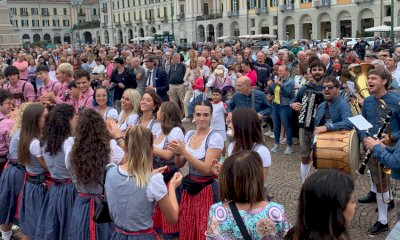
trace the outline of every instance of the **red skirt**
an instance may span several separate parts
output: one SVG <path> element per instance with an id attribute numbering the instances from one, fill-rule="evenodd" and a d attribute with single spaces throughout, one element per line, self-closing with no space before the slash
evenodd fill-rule
<path id="1" fill-rule="evenodd" d="M 173 225 L 169 224 L 164 216 L 161 211 L 158 205 L 157 204 L 153 217 L 153 225 L 154 229 L 156 229 L 159 234 L 178 234 L 179 230 L 179 225 L 177 224 Z M 167 185 L 167 190 L 169 186 L 169 181 L 166 185 Z"/>
<path id="2" fill-rule="evenodd" d="M 179 216 L 179 239 L 186 240 L 196 240 L 205 239 L 205 233 L 207 229 L 207 225 L 210 207 L 214 204 L 213 185 L 217 183 L 214 183 L 207 186 L 203 189 L 196 195 L 191 195 L 184 191 L 183 191 L 181 200 Z"/>

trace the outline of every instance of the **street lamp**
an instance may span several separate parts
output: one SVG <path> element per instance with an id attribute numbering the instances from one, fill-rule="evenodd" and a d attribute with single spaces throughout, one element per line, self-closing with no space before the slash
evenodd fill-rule
<path id="1" fill-rule="evenodd" d="M 82 9 L 82 4 L 83 0 L 72 0 L 71 5 L 73 9 Z M 76 16 L 77 20 L 77 24 L 79 36 L 78 40 L 79 42 L 79 48 L 81 48 L 81 33 L 80 29 L 81 31 L 80 25 L 79 18 L 78 14 L 79 16 L 78 10 Z"/>

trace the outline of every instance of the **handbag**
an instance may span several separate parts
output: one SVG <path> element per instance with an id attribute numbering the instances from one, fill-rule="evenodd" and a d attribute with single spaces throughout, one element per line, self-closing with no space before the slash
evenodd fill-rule
<path id="1" fill-rule="evenodd" d="M 107 223 L 112 222 L 111 215 L 110 217 L 109 211 L 108 204 L 106 199 L 104 195 L 105 191 L 105 185 L 106 175 L 109 169 L 115 166 L 116 165 L 109 165 L 105 168 L 104 172 L 103 183 L 102 185 L 103 189 L 101 199 L 101 201 L 95 211 L 95 213 L 93 217 L 93 220 L 97 223 Z"/>
<path id="2" fill-rule="evenodd" d="M 229 206 L 231 210 L 236 223 L 239 228 L 240 231 L 242 236 L 243 236 L 244 240 L 252 240 L 252 239 L 244 223 L 242 218 L 241 217 L 234 201 L 230 201 L 229 204 Z"/>

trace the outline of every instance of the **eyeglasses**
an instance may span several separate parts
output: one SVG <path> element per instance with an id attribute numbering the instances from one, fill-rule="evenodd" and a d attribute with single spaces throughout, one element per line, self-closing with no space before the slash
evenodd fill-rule
<path id="1" fill-rule="evenodd" d="M 323 90 L 331 90 L 336 87 L 334 86 L 323 86 Z"/>

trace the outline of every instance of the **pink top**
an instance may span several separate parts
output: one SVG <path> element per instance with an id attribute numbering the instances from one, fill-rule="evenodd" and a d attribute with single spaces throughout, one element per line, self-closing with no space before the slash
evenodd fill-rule
<path id="1" fill-rule="evenodd" d="M 57 96 L 61 87 L 61 83 L 58 83 L 60 82 L 50 80 L 47 84 L 46 86 L 41 86 L 38 91 L 38 98 L 45 94 L 47 92 L 53 92 L 55 96 Z"/>
<path id="2" fill-rule="evenodd" d="M 68 83 L 65 83 L 61 85 L 56 96 L 56 102 L 57 104 L 61 104 L 63 103 L 68 104 L 74 106 L 75 102 L 76 101 L 72 99 L 69 94 Z"/>
<path id="3" fill-rule="evenodd" d="M 257 81 L 257 74 L 255 70 L 252 70 L 250 71 L 244 75 L 250 78 L 251 86 L 255 86 Z"/>
<path id="4" fill-rule="evenodd" d="M 112 73 L 114 69 L 114 65 L 113 64 L 109 64 L 106 68 L 107 69 L 107 73 L 109 80 L 111 77 Z"/>
<path id="5" fill-rule="evenodd" d="M 10 139 L 11 141 L 10 133 L 13 126 L 13 121 L 6 116 L 2 113 L 0 111 L 0 158 L 4 158 L 7 157 L 9 149 Z"/>
<path id="6" fill-rule="evenodd" d="M 28 67 L 29 65 L 27 61 L 25 61 L 19 62 L 21 61 L 17 61 L 13 63 L 13 67 L 14 65 L 19 71 L 19 76 L 21 80 L 27 80 L 28 78 Z"/>
<path id="7" fill-rule="evenodd" d="M 75 110 L 75 112 L 78 113 L 81 107 L 94 109 L 96 108 L 93 105 L 93 97 L 94 91 L 91 87 L 85 92 L 80 94 L 79 99 L 75 101 L 75 106 L 74 104 Z"/>
<path id="8" fill-rule="evenodd" d="M 200 77 L 196 79 L 193 82 L 192 89 L 195 90 L 203 91 L 204 86 L 204 82 L 203 78 Z"/>
<path id="9" fill-rule="evenodd" d="M 33 85 L 29 82 L 21 80 L 17 81 L 16 86 L 12 86 L 9 82 L 4 88 L 10 92 L 14 95 L 14 105 L 17 106 L 24 102 L 34 102 L 36 99 L 36 94 L 34 90 Z"/>

